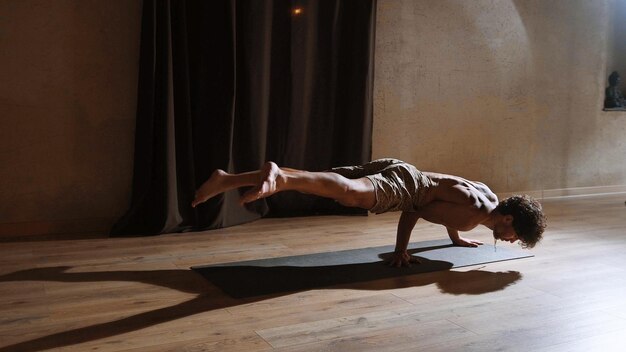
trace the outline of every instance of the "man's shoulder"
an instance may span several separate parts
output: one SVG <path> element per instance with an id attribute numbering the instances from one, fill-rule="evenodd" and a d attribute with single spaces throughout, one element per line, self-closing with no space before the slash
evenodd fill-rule
<path id="1" fill-rule="evenodd" d="M 475 181 L 471 181 L 473 188 L 470 192 L 472 193 L 471 197 L 474 204 L 477 209 L 484 211 L 488 213 L 492 212 L 497 206 L 499 201 L 496 194 L 492 192 L 490 188 L 483 183 Z"/>

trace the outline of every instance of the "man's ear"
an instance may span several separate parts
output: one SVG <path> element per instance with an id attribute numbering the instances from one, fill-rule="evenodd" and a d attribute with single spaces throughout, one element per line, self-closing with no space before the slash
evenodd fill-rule
<path id="1" fill-rule="evenodd" d="M 503 219 L 503 220 L 507 225 L 511 225 L 513 221 L 514 217 L 513 216 L 509 214 L 510 215 L 505 215 Z"/>

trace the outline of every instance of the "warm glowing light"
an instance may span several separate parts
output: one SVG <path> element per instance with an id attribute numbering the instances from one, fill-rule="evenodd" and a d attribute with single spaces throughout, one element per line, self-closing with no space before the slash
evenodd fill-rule
<path id="1" fill-rule="evenodd" d="M 302 8 L 295 8 L 293 9 L 293 13 L 294 15 L 298 15 L 302 14 Z"/>

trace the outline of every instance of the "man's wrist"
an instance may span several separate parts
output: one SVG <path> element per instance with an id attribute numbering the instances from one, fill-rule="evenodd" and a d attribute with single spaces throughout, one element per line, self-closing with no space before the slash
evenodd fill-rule
<path id="1" fill-rule="evenodd" d="M 450 234 L 450 233 L 448 234 L 451 240 L 458 240 L 460 237 L 461 236 L 457 233 Z"/>

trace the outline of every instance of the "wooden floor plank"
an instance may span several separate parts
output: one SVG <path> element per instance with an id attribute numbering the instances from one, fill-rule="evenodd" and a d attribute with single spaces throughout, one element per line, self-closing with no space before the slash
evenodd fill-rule
<path id="1" fill-rule="evenodd" d="M 621 339 L 626 333 L 626 232 L 626 194 L 548 199 L 543 202 L 549 224 L 543 242 L 531 251 L 535 257 L 417 275 L 245 299 L 232 298 L 188 268 L 193 265 L 212 264 L 360 248 L 393 244 L 398 215 L 308 217 L 284 219 L 266 219 L 221 230 L 148 237 L 126 238 L 70 238 L 21 241 L 15 238 L 0 244 L 0 352 L 52 350 L 73 351 L 369 351 L 483 351 L 487 350 L 555 352 L 559 351 L 620 350 Z M 420 222 L 414 230 L 413 241 L 446 238 L 444 227 Z M 475 229 L 466 235 L 491 243 L 492 237 L 487 229 Z M 498 247 L 515 246 L 501 242 Z"/>
<path id="2" fill-rule="evenodd" d="M 390 327 L 383 323 L 379 325 L 371 325 L 369 331 L 339 336 L 333 339 L 275 349 L 276 351 L 287 352 L 312 351 L 411 351 L 427 350 L 433 344 L 440 340 L 465 339 L 474 335 L 474 334 L 446 320 L 436 320 L 427 322 L 402 325 L 396 325 L 392 322 Z"/>

